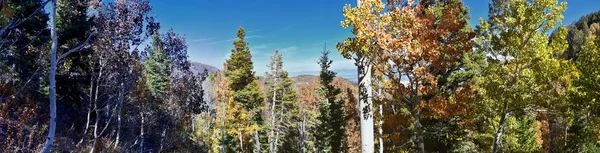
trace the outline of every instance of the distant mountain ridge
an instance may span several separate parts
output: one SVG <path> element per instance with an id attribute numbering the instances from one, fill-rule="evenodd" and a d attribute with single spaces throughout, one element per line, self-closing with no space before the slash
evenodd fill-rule
<path id="1" fill-rule="evenodd" d="M 198 62 L 190 62 L 190 71 L 194 73 L 195 74 L 201 73 L 202 72 L 206 69 L 207 70 L 209 74 L 215 73 L 215 72 L 219 71 L 219 69 L 213 66 L 205 64 Z"/>
<path id="2" fill-rule="evenodd" d="M 355 69 L 338 69 L 336 70 L 331 70 L 337 73 L 336 76 L 339 77 L 343 78 L 348 81 L 353 83 L 355 85 L 358 79 L 357 72 Z M 319 75 L 319 71 L 288 71 L 291 77 L 297 77 L 309 75 L 312 76 L 317 76 Z"/>
<path id="3" fill-rule="evenodd" d="M 190 63 L 190 69 L 195 75 L 204 71 L 204 69 L 207 69 L 208 73 L 211 74 L 221 70 L 211 65 L 205 64 L 198 62 L 194 61 Z M 356 84 L 357 77 L 357 73 L 356 70 L 352 69 L 341 69 L 337 70 L 332 70 L 337 73 L 337 76 L 345 79 L 353 84 Z M 319 71 L 289 71 L 288 69 L 289 75 L 292 79 L 297 78 L 299 79 L 293 81 L 300 81 L 305 82 L 310 80 L 305 80 L 308 76 L 312 76 L 315 77 L 319 75 Z"/>

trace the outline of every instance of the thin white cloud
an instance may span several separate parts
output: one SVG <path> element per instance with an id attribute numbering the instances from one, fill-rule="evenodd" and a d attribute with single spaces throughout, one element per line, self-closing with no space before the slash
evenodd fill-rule
<path id="1" fill-rule="evenodd" d="M 278 50 L 283 54 L 288 54 L 288 53 L 296 51 L 298 48 L 295 46 L 288 46 L 290 47 L 286 47 Z"/>
<path id="2" fill-rule="evenodd" d="M 257 50 L 263 50 L 269 47 L 269 46 L 265 44 L 262 44 L 258 45 L 250 47 L 250 50 L 254 51 Z"/>
<path id="3" fill-rule="evenodd" d="M 263 38 L 265 36 L 259 35 L 248 35 L 250 36 L 246 36 L 245 39 L 259 38 Z"/>

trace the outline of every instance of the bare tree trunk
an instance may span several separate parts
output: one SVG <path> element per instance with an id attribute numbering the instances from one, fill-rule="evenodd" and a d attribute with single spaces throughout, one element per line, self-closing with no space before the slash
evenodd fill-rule
<path id="1" fill-rule="evenodd" d="M 499 149 L 501 142 L 502 144 L 502 135 L 504 131 L 504 125 L 506 118 L 508 114 L 507 113 L 503 113 L 500 119 L 499 126 L 497 132 L 495 133 L 494 140 L 493 148 L 492 152 L 495 153 L 497 153 L 498 152 L 500 148 Z M 507 104 L 508 103 L 504 102 L 504 107 L 506 111 L 507 105 Z"/>
<path id="2" fill-rule="evenodd" d="M 115 148 L 118 147 L 119 142 L 120 138 L 121 124 L 121 114 L 124 101 L 124 98 L 125 94 L 123 82 L 120 83 L 120 87 L 119 98 L 120 98 L 117 108 L 118 106 L 117 119 L 117 128 L 115 144 Z"/>
<path id="3" fill-rule="evenodd" d="M 141 140 L 140 143 L 140 153 L 143 153 L 144 145 L 144 124 L 145 126 L 144 121 L 144 116 L 143 111 L 140 111 L 141 117 L 140 133 Z"/>
<path id="4" fill-rule="evenodd" d="M 47 140 L 44 147 L 41 152 L 46 153 L 50 152 L 55 134 L 56 124 L 56 88 L 55 77 L 57 65 L 57 59 L 56 55 L 57 47 L 56 19 L 56 0 L 52 0 L 51 9 L 51 16 L 50 14 L 51 23 L 50 27 L 52 40 L 50 60 L 51 62 L 49 78 L 50 89 L 50 93 L 49 97 L 50 101 L 50 115 L 48 135 Z"/>
<path id="5" fill-rule="evenodd" d="M 380 122 L 379 127 L 379 152 L 382 153 L 383 153 L 383 141 L 382 136 L 383 138 L 383 132 L 382 128 L 383 124 L 383 109 L 381 104 L 380 103 L 379 108 L 380 119 L 379 124 Z M 379 89 L 379 95 L 381 95 L 381 89 Z"/>
<path id="6" fill-rule="evenodd" d="M 163 129 L 163 131 L 161 135 L 160 143 L 160 147 L 158 152 L 162 152 L 163 148 L 164 139 L 166 134 L 166 129 Z"/>
<path id="7" fill-rule="evenodd" d="M 305 150 L 306 137 L 305 133 L 306 119 L 306 113 L 303 105 L 300 106 L 302 117 L 302 119 L 299 124 L 299 128 L 298 126 L 300 140 L 299 145 L 300 148 L 299 149 L 301 153 L 307 152 Z"/>
<path id="8" fill-rule="evenodd" d="M 379 134 L 379 152 L 382 153 L 383 153 L 383 132 L 382 127 L 384 122 L 383 117 L 384 119 L 383 113 L 383 109 L 382 104 L 379 104 L 379 116 L 380 114 L 379 123 L 379 128 L 378 126 Z M 380 99 L 383 99 L 382 93 L 381 82 L 380 80 L 378 83 L 379 86 L 377 94 Z"/>
<path id="9" fill-rule="evenodd" d="M 255 141 L 256 142 L 255 145 L 255 151 L 256 153 L 260 153 L 262 152 L 261 149 L 261 144 L 258 131 L 255 131 L 254 135 Z"/>
<path id="10" fill-rule="evenodd" d="M 278 145 L 279 137 L 279 133 L 281 132 L 277 131 L 275 137 L 274 148 L 274 152 L 277 152 L 278 150 L 277 143 Z"/>
<path id="11" fill-rule="evenodd" d="M 240 147 L 242 153 L 244 153 L 245 152 L 243 144 L 243 138 L 241 130 L 239 133 Z"/>
<path id="12" fill-rule="evenodd" d="M 278 147 L 279 137 L 280 139 L 279 135 L 281 131 L 280 128 L 281 128 L 280 126 L 282 122 L 283 118 L 283 111 L 284 113 L 283 107 L 280 107 L 283 109 L 279 112 L 282 113 L 281 115 L 278 116 L 280 116 L 280 120 L 276 122 L 276 126 L 275 127 L 279 130 L 276 130 L 275 140 L 274 145 L 274 152 L 278 152 Z"/>
<path id="13" fill-rule="evenodd" d="M 416 103 L 413 103 L 410 107 L 410 111 L 412 115 L 413 116 L 416 136 L 416 140 L 417 146 L 419 152 L 423 153 L 425 152 L 424 148 L 423 131 L 422 126 L 420 120 L 420 115 L 418 111 L 417 113 L 416 106 L 417 108 Z"/>
<path id="14" fill-rule="evenodd" d="M 274 134 L 275 122 L 276 119 L 275 114 L 276 96 L 276 90 L 274 85 L 273 87 L 273 94 L 271 107 L 270 112 L 271 110 L 271 117 L 270 115 L 271 120 L 271 124 L 269 138 L 269 152 L 274 152 L 274 146 L 273 141 L 275 134 Z"/>
<path id="15" fill-rule="evenodd" d="M 93 109 L 95 112 L 95 120 L 93 138 L 93 143 L 90 153 L 92 153 L 94 152 L 97 141 L 98 135 L 97 130 L 98 132 L 98 125 L 100 117 L 100 113 L 98 107 L 98 98 L 100 82 L 100 78 L 102 77 L 103 73 L 103 69 L 102 62 L 99 62 L 100 66 L 98 77 L 96 81 L 96 84 L 94 96 L 94 101 L 93 105 L 94 105 Z"/>
<path id="16" fill-rule="evenodd" d="M 94 90 L 94 83 L 93 78 L 90 82 L 89 99 L 89 103 L 87 113 L 85 128 L 83 135 L 79 142 L 78 142 L 76 146 L 78 146 L 83 142 L 87 135 L 89 127 L 92 110 L 93 96 Z"/>
<path id="17" fill-rule="evenodd" d="M 95 114 L 96 112 L 96 117 L 94 127 L 93 139 L 93 143 L 92 147 L 90 151 L 90 153 L 93 153 L 94 152 L 97 141 L 98 135 L 97 130 L 98 132 L 98 125 L 100 117 L 99 118 L 100 114 L 98 110 L 97 106 L 94 106 Z M 93 104 L 96 105 L 97 105 L 97 103 Z"/>
<path id="18" fill-rule="evenodd" d="M 372 86 L 371 82 L 372 72 L 372 66 L 367 59 L 360 54 L 358 54 L 356 64 L 357 64 L 359 87 L 359 107 L 361 142 L 361 149 L 362 153 L 374 153 L 374 131 L 372 105 Z"/>

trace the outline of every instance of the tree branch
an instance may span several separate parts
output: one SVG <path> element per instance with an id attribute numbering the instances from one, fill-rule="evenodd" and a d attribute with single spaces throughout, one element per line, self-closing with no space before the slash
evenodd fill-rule
<path id="1" fill-rule="evenodd" d="M 33 75 L 29 77 L 29 78 L 14 94 L 2 97 L 0 97 L 0 103 L 5 100 L 7 99 L 11 99 L 15 96 L 21 93 L 34 77 L 37 76 L 38 73 L 41 68 L 40 66 L 34 73 Z"/>
<path id="2" fill-rule="evenodd" d="M 36 9 L 36 11 L 28 16 L 22 20 L 17 22 L 11 21 L 13 20 L 8 21 L 8 24 L 0 30 L 0 36 L 2 36 L 8 30 L 20 25 L 21 24 L 25 21 L 32 17 L 33 17 L 33 15 L 37 13 L 47 5 L 51 0 L 47 0 L 43 2 L 42 2 L 40 7 Z"/>
<path id="3" fill-rule="evenodd" d="M 60 55 L 57 59 L 57 61 L 59 61 L 67 56 L 72 53 L 80 51 L 82 48 L 86 47 L 91 39 L 92 36 L 95 35 L 95 32 L 93 32 L 89 34 L 87 38 L 83 43 L 76 47 L 71 49 L 68 51 Z"/>

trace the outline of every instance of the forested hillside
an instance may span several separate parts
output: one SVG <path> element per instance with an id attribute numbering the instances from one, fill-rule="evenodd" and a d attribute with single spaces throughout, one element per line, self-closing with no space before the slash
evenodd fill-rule
<path id="1" fill-rule="evenodd" d="M 0 152 L 252 152 L 256 153 L 399 152 L 600 152 L 600 10 L 582 17 L 573 23 L 563 23 L 565 9 L 572 7 L 568 2 L 556 0 L 491 0 L 486 18 L 480 18 L 478 23 L 470 23 L 470 7 L 460 0 L 361 0 L 339 7 L 339 16 L 343 17 L 339 28 L 349 33 L 338 38 L 334 51 L 325 46 L 314 55 L 318 60 L 300 63 L 301 70 L 288 59 L 314 60 L 294 53 L 293 47 L 271 50 L 267 54 L 256 51 L 267 47 L 252 44 L 257 30 L 248 31 L 233 20 L 225 23 L 236 25 L 234 38 L 210 43 L 226 42 L 229 50 L 220 50 L 226 57 L 219 57 L 213 53 L 195 52 L 188 48 L 190 44 L 211 39 L 188 40 L 186 33 L 179 33 L 159 21 L 149 0 L 0 0 Z M 332 56 L 341 56 L 353 64 L 352 77 L 348 77 L 347 69 L 335 69 L 346 65 L 335 65 Z M 222 66 L 192 60 L 196 56 L 204 56 L 220 60 Z M 268 65 L 257 64 L 256 56 L 268 56 Z M 310 66 L 319 67 L 312 74 L 289 75 L 294 72 L 313 72 Z M 293 38 L 293 28 L 304 28 L 299 26 L 284 27 Z"/>

